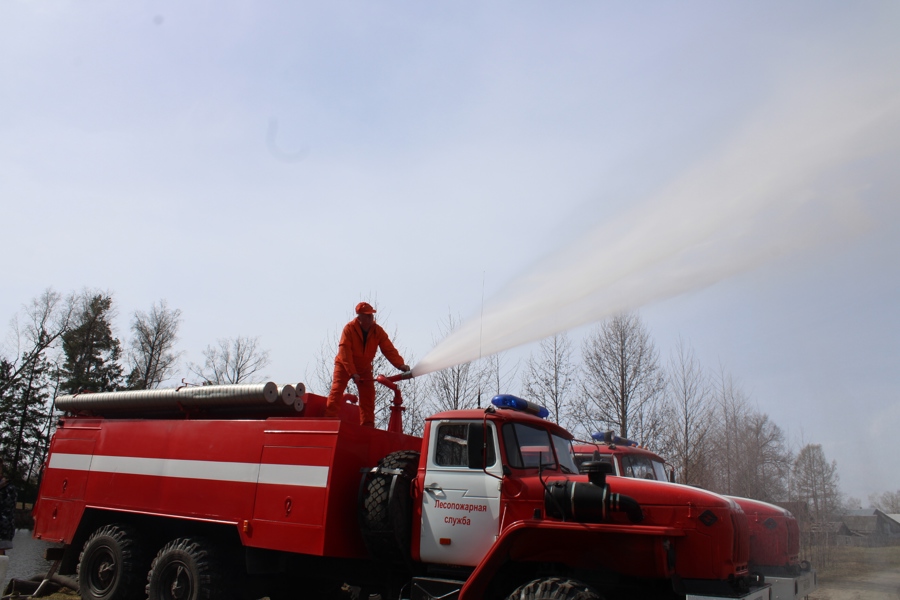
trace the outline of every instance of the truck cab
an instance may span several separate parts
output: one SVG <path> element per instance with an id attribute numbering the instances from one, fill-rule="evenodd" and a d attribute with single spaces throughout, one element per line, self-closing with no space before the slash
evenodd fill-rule
<path id="1" fill-rule="evenodd" d="M 617 478 L 607 480 L 595 460 L 579 473 L 572 434 L 556 424 L 539 416 L 539 407 L 515 397 L 497 397 L 488 409 L 441 412 L 427 419 L 420 458 L 410 486 L 411 512 L 410 559 L 420 566 L 413 583 L 414 589 L 431 591 L 412 598 L 458 597 L 463 598 L 506 597 L 512 583 L 538 575 L 592 586 L 604 598 L 638 593 L 640 597 L 745 597 L 752 592 L 768 597 L 767 592 L 756 589 L 747 568 L 747 522 L 738 504 L 719 495 L 658 481 Z"/>
<path id="2" fill-rule="evenodd" d="M 498 539 L 503 523 L 531 517 L 543 510 L 543 490 L 536 478 L 538 473 L 551 478 L 563 474 L 577 474 L 569 434 L 554 424 L 529 414 L 515 411 L 486 412 L 475 410 L 439 413 L 429 418 L 423 444 L 427 450 L 420 465 L 415 489 L 420 500 L 414 533 L 419 546 L 413 551 L 422 562 L 475 567 Z"/>
<path id="3" fill-rule="evenodd" d="M 594 444 L 580 443 L 574 444 L 574 453 L 576 464 L 580 465 L 588 461 L 599 461 L 607 463 L 612 466 L 614 474 L 619 476 L 660 481 L 674 481 L 674 469 L 662 458 L 648 449 L 639 447 L 635 442 L 616 436 L 611 432 L 604 432 L 595 435 L 600 439 Z"/>

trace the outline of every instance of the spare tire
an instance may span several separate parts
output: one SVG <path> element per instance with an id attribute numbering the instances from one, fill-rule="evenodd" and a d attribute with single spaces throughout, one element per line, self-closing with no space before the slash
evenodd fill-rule
<path id="1" fill-rule="evenodd" d="M 392 453 L 381 460 L 376 468 L 364 474 L 360 489 L 359 508 L 360 526 L 366 546 L 371 557 L 378 560 L 384 560 L 397 564 L 408 564 L 410 557 L 410 542 L 412 519 L 412 499 L 410 493 L 410 486 L 416 475 L 419 459 L 419 452 L 406 450 Z"/>

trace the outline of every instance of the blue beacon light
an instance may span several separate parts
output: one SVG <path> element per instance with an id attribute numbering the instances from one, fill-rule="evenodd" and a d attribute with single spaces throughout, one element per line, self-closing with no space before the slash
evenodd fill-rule
<path id="1" fill-rule="evenodd" d="M 549 416 L 549 412 L 546 408 L 515 396 L 506 394 L 495 396 L 491 401 L 493 405 L 499 408 L 511 409 L 532 414 L 544 419 Z"/>

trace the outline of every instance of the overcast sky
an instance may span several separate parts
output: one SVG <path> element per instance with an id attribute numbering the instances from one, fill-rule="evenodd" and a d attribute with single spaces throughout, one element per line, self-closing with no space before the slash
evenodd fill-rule
<path id="1" fill-rule="evenodd" d="M 514 347 L 507 356 L 522 357 L 551 330 L 569 329 L 577 343 L 600 319 L 624 308 L 639 308 L 664 361 L 680 335 L 711 372 L 724 368 L 795 442 L 819 442 L 838 464 L 844 493 L 863 499 L 872 492 L 900 489 L 897 433 L 900 429 L 900 201 L 900 5 L 895 2 L 451 2 L 84 2 L 6 0 L 0 6 L 0 247 L 5 270 L 0 319 L 10 318 L 48 286 L 62 292 L 94 287 L 112 292 L 119 310 L 118 335 L 127 339 L 130 315 L 162 299 L 183 312 L 180 347 L 191 362 L 216 338 L 253 335 L 272 353 L 268 374 L 279 383 L 306 379 L 324 342 L 336 335 L 360 299 L 375 300 L 379 317 L 413 364 L 428 356 L 435 367 L 476 352 Z M 485 309 L 479 335 L 433 348 L 448 314 L 467 322 Z"/>

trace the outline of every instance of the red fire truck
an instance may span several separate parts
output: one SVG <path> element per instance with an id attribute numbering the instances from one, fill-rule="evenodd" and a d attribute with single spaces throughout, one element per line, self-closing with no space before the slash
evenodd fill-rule
<path id="1" fill-rule="evenodd" d="M 762 575 L 767 583 L 772 586 L 772 598 L 781 600 L 803 598 L 815 590 L 817 585 L 816 574 L 807 561 L 800 561 L 800 534 L 797 521 L 788 510 L 772 504 L 746 498 L 728 496 L 738 503 L 747 516 L 750 529 L 749 568 L 750 572 Z M 624 477 L 675 482 L 675 471 L 663 458 L 633 441 L 618 436 L 612 431 L 593 433 L 594 444 L 577 443 L 573 446 L 577 465 L 589 461 L 601 461 L 607 464 L 612 473 Z"/>
<path id="2" fill-rule="evenodd" d="M 534 414 L 539 407 L 512 396 L 497 396 L 486 409 L 443 412 L 427 418 L 422 439 L 401 433 L 402 398 L 394 380 L 378 379 L 396 390 L 392 422 L 386 431 L 358 426 L 358 407 L 347 401 L 339 418 L 324 418 L 325 398 L 287 385 L 223 386 L 62 396 L 56 404 L 70 414 L 60 420 L 51 444 L 35 509 L 34 537 L 62 543 L 59 572 L 75 574 L 83 600 L 216 600 L 229 597 L 322 598 L 338 592 L 364 598 L 587 600 L 627 598 L 733 598 L 771 600 L 770 588 L 749 572 L 750 529 L 746 514 L 735 501 L 707 491 L 655 481 L 610 476 L 596 460 L 576 468 L 570 432 Z"/>

